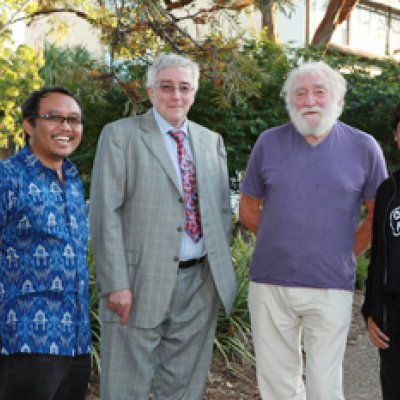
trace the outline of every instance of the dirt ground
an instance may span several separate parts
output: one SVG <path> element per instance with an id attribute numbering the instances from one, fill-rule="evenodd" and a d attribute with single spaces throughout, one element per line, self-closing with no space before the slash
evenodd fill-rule
<path id="1" fill-rule="evenodd" d="M 222 362 L 220 358 L 216 356 L 214 359 L 213 365 L 210 372 L 205 394 L 204 400 L 256 400 L 260 399 L 257 388 L 255 370 L 254 366 L 239 364 L 232 364 L 231 368 L 227 368 L 224 362 Z"/>
<path id="2" fill-rule="evenodd" d="M 204 400 L 261 400 L 257 388 L 255 370 L 254 366 L 247 364 L 233 363 L 228 367 L 216 352 L 213 362 L 206 388 Z M 361 291 L 356 291 L 354 295 L 353 318 L 348 338 L 348 346 L 356 346 L 359 337 L 365 334 L 364 322 L 359 311 L 362 302 L 363 296 Z M 94 383 L 90 388 L 90 393 L 86 400 L 99 400 L 98 384 Z M 375 396 L 373 400 L 379 400 Z M 358 398 L 356 393 L 355 398 Z"/>

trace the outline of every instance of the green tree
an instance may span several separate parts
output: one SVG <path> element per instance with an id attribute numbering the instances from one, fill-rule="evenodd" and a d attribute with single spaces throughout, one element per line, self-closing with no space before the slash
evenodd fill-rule
<path id="1" fill-rule="evenodd" d="M 81 144 L 71 157 L 78 167 L 88 196 L 88 189 L 93 160 L 95 153 L 98 137 L 104 125 L 109 122 L 129 114 L 132 108 L 132 104 L 126 92 L 107 70 L 106 66 L 94 58 L 85 48 L 78 46 L 70 48 L 60 48 L 48 43 L 45 47 L 44 55 L 45 63 L 40 70 L 40 75 L 46 86 L 59 85 L 67 88 L 77 95 L 82 104 L 85 121 L 83 138 Z"/>
<path id="2" fill-rule="evenodd" d="M 280 45 L 267 39 L 264 32 L 259 40 L 248 40 L 240 50 L 233 57 L 228 54 L 219 73 L 219 85 L 207 78 L 202 80 L 196 101 L 191 110 L 190 117 L 202 124 L 221 133 L 224 139 L 228 154 L 230 172 L 233 186 L 237 185 L 237 173 L 244 170 L 251 150 L 260 133 L 270 127 L 286 122 L 287 115 L 283 100 L 280 95 L 281 87 L 289 68 L 289 63 L 284 50 Z"/>
<path id="3" fill-rule="evenodd" d="M 13 151 L 24 143 L 24 136 L 20 119 L 21 116 L 20 109 L 21 102 L 34 90 L 38 88 L 42 83 L 37 71 L 43 64 L 42 58 L 32 49 L 26 46 L 20 46 L 15 50 L 11 37 L 11 33 L 9 27 L 9 22 L 18 11 L 21 2 L 16 1 L 12 1 L 2 6 L 0 13 L 0 158 L 10 155 Z"/>

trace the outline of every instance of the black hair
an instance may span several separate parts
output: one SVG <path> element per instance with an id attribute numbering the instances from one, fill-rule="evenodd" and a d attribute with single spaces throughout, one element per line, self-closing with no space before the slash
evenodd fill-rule
<path id="1" fill-rule="evenodd" d="M 396 132 L 399 122 L 400 124 L 400 104 L 398 104 L 393 111 L 392 115 L 391 124 L 392 131 Z"/>
<path id="2" fill-rule="evenodd" d="M 39 111 L 40 101 L 43 98 L 49 95 L 54 93 L 58 93 L 66 95 L 74 99 L 80 108 L 83 120 L 83 112 L 81 104 L 79 100 L 72 92 L 65 88 L 61 86 L 52 86 L 48 87 L 43 87 L 38 90 L 33 92 L 24 102 L 21 107 L 23 120 L 28 120 L 35 127 L 35 119 Z M 29 136 L 25 133 L 25 143 L 28 144 Z"/>

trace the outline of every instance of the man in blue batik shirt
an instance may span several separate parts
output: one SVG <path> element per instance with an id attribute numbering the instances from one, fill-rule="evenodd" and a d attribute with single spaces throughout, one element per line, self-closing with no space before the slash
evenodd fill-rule
<path id="1" fill-rule="evenodd" d="M 33 93 L 22 106 L 24 130 L 27 136 L 27 145 L 13 156 L 0 162 L 0 381 L 0 400 L 83 400 L 86 394 L 90 372 L 91 337 L 89 316 L 88 271 L 86 259 L 88 236 L 87 213 L 82 186 L 76 167 L 67 157 L 76 149 L 81 140 L 83 128 L 81 106 L 73 94 L 61 87 L 43 88 Z"/>

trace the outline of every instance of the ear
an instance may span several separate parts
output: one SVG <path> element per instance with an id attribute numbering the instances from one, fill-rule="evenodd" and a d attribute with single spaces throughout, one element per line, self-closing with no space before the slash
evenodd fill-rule
<path id="1" fill-rule="evenodd" d="M 154 104 L 153 102 L 154 92 L 153 88 L 151 87 L 147 87 L 146 90 L 147 90 L 147 94 L 149 98 L 151 103 Z"/>
<path id="2" fill-rule="evenodd" d="M 24 129 L 26 133 L 30 136 L 31 136 L 33 130 L 33 126 L 31 122 L 27 119 L 24 119 L 22 123 Z"/>

